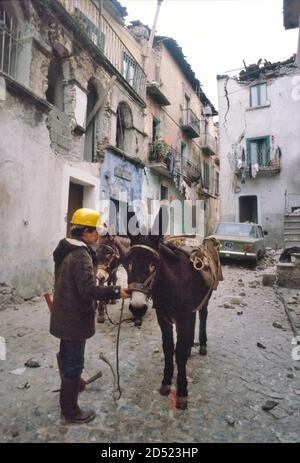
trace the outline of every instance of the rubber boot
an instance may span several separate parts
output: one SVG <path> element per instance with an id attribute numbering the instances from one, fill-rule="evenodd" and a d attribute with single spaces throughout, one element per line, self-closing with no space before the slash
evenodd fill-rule
<path id="1" fill-rule="evenodd" d="M 57 362 L 60 376 L 61 380 L 63 376 L 63 363 L 61 358 L 59 354 L 59 353 L 56 354 L 57 360 Z M 79 393 L 84 391 L 86 387 L 86 384 L 84 379 L 80 377 L 80 380 Z"/>
<path id="2" fill-rule="evenodd" d="M 60 393 L 60 400 L 61 414 L 64 419 L 69 423 L 82 424 L 87 423 L 93 420 L 96 416 L 95 410 L 89 409 L 80 409 L 78 405 L 79 386 L 80 382 L 80 377 L 70 378 L 63 377 L 62 379 Z"/>

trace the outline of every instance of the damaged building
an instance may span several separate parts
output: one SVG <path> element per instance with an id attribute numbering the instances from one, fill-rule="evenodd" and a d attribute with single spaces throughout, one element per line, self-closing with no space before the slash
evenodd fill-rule
<path id="1" fill-rule="evenodd" d="M 266 244 L 275 248 L 296 245 L 300 239 L 300 221 L 293 219 L 291 224 L 290 215 L 300 208 L 300 123 L 299 82 L 300 72 L 295 63 L 295 56 L 284 62 L 272 63 L 260 60 L 257 64 L 246 66 L 240 73 L 238 77 L 218 76 L 220 156 L 222 181 L 221 188 L 221 221 L 255 222 L 261 224 L 266 232 Z"/>
<path id="2" fill-rule="evenodd" d="M 1 258 L 5 265 L 1 265 L 0 278 L 1 309 L 14 301 L 15 294 L 27 299 L 36 294 L 42 294 L 52 285 L 53 275 L 52 252 L 59 240 L 70 233 L 68 223 L 74 210 L 83 206 L 98 209 L 109 223 L 120 210 L 120 192 L 131 202 L 137 199 L 161 198 L 179 195 L 183 200 L 188 196 L 182 185 L 198 188 L 198 197 L 205 197 L 207 205 L 206 215 L 211 224 L 215 215 L 210 209 L 209 200 L 217 201 L 214 188 L 218 177 L 207 164 L 216 165 L 216 136 L 213 118 L 215 111 L 200 87 L 196 89 L 196 78 L 181 55 L 179 67 L 176 63 L 179 48 L 169 39 L 169 50 L 156 39 L 147 57 L 148 36 L 133 23 L 131 28 L 125 25 L 126 9 L 116 0 L 0 0 L 0 122 L 1 142 L 0 146 Z M 176 152 L 176 159 L 180 165 L 178 185 L 170 177 L 166 185 L 164 172 L 148 195 L 146 170 L 150 171 L 149 147 L 153 141 L 153 132 L 159 125 L 155 118 L 163 120 L 159 113 L 162 106 L 153 95 L 153 55 L 157 54 L 157 48 L 164 47 L 164 52 L 180 76 L 178 82 L 185 82 L 187 98 L 193 100 L 192 107 L 167 77 L 169 70 L 161 68 L 167 95 L 176 111 L 174 126 L 163 131 L 163 137 Z M 183 143 L 191 147 L 196 125 L 197 145 L 183 153 Z M 114 205 L 113 211 L 107 208 L 105 200 L 111 200 Z M 155 111 L 148 107 L 151 101 L 157 106 Z M 204 125 L 200 136 L 201 117 Z"/>
<path id="3" fill-rule="evenodd" d="M 67 224 L 75 209 L 85 206 L 100 210 L 100 198 L 117 199 L 117 192 L 124 189 L 131 199 L 140 195 L 142 184 L 142 171 L 144 151 L 144 117 L 146 82 L 140 47 L 124 26 L 125 9 L 115 0 L 107 2 L 39 0 L 12 1 L 0 1 L 0 56 L 1 114 L 0 183 L 1 195 L 1 260 L 6 264 L 1 266 L 0 283 L 16 289 L 25 298 L 44 291 L 52 280 L 53 263 L 51 254 L 58 240 L 68 233 Z"/>
<path id="4" fill-rule="evenodd" d="M 203 200 L 204 208 L 201 212 L 203 216 L 203 223 L 199 223 L 201 230 L 197 228 L 195 220 L 193 225 L 199 235 L 212 233 L 218 216 L 219 196 L 219 160 L 217 150 L 217 130 L 213 119 L 218 113 L 203 91 L 200 81 L 196 77 L 185 57 L 182 50 L 175 40 L 169 37 L 162 37 L 156 36 L 150 53 L 147 77 L 147 110 L 146 123 L 148 162 L 145 171 L 143 196 L 146 200 L 153 199 L 168 200 L 171 204 L 174 199 L 182 202 L 187 199 L 196 213 L 196 206 L 196 200 Z M 181 228 L 180 218 L 174 220 L 174 226 L 171 231 L 176 234 L 180 232 Z M 197 215 L 192 212 L 193 217 Z"/>

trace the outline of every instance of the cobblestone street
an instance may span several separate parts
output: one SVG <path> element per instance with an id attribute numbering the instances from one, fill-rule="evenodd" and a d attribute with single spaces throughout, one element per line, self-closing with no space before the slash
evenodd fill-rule
<path id="1" fill-rule="evenodd" d="M 60 386 L 55 356 L 59 342 L 48 334 L 49 314 L 43 298 L 0 312 L 1 328 L 0 335 L 7 339 L 7 361 L 0 361 L 0 438 L 1 442 L 163 442 L 167 443 L 220 442 L 300 442 L 300 362 L 292 359 L 292 332 L 282 304 L 271 287 L 262 287 L 262 271 L 228 265 L 224 269 L 225 278 L 210 302 L 208 322 L 208 357 L 200 357 L 196 346 L 188 363 L 189 393 L 189 408 L 185 411 L 177 411 L 173 406 L 172 396 L 168 398 L 160 396 L 158 389 L 162 378 L 163 362 L 160 331 L 157 324 L 154 310 L 148 310 L 142 328 L 135 328 L 131 322 L 122 324 L 120 345 L 120 363 L 122 398 L 115 404 L 112 396 L 113 380 L 109 367 L 98 358 L 101 351 L 115 365 L 116 328 L 106 321 L 104 325 L 98 325 L 96 334 L 87 344 L 85 378 L 101 369 L 104 377 L 88 387 L 81 397 L 81 404 L 95 406 L 98 418 L 84 426 L 66 425 L 60 419 L 57 393 L 51 392 Z M 32 357 L 40 363 L 40 368 L 27 368 L 23 373 L 15 370 L 24 367 L 24 363 Z M 119 305 L 109 306 L 109 312 L 115 321 L 119 316 Z M 270 411 L 261 410 L 267 401 L 274 401 L 277 405 Z"/>

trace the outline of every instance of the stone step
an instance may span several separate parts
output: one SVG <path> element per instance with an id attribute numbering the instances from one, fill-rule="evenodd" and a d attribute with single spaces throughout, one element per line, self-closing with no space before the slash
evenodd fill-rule
<path id="1" fill-rule="evenodd" d="M 300 217 L 298 216 L 285 216 L 284 218 L 284 222 L 287 223 L 296 222 L 300 222 Z"/>
<path id="2" fill-rule="evenodd" d="M 292 223 L 288 223 L 284 224 L 284 229 L 288 229 L 287 230 L 291 229 L 300 230 L 300 221 L 299 223 L 291 222 Z"/>
<path id="3" fill-rule="evenodd" d="M 290 229 L 284 230 L 284 234 L 289 236 L 292 235 L 299 236 L 300 239 L 300 232 L 299 234 L 298 230 L 293 230 L 292 228 Z"/>

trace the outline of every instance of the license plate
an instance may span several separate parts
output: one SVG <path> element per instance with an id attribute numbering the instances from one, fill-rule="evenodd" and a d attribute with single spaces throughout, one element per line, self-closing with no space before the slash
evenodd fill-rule
<path id="1" fill-rule="evenodd" d="M 224 242 L 224 250 L 231 251 L 234 249 L 234 244 L 231 242 Z"/>

